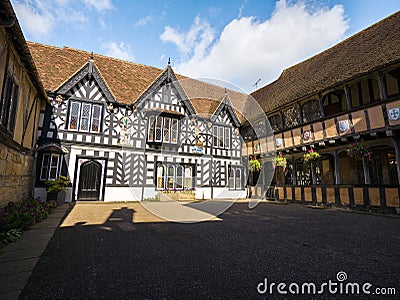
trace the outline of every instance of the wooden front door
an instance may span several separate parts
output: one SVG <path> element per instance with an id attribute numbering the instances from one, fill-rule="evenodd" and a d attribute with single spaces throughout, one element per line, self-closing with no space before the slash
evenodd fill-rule
<path id="1" fill-rule="evenodd" d="M 94 201 L 99 200 L 101 182 L 102 166 L 99 162 L 91 160 L 85 162 L 81 164 L 80 169 L 79 181 L 78 188 L 78 195 L 77 200 L 87 200 Z"/>

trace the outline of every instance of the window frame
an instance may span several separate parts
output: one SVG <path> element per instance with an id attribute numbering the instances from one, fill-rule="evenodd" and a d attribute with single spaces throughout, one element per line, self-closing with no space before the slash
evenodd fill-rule
<path id="1" fill-rule="evenodd" d="M 166 190 L 175 190 L 180 191 L 187 190 L 195 188 L 193 172 L 194 166 L 190 164 L 186 164 L 168 163 L 158 162 L 156 170 L 157 174 L 156 175 L 156 189 L 161 191 Z M 190 187 L 186 187 L 186 179 L 190 179 Z M 186 170 L 190 168 L 190 176 L 186 176 Z M 172 186 L 168 186 L 171 178 Z M 164 174 L 160 174 L 161 171 Z M 161 181 L 161 185 L 159 184 Z"/>
<path id="2" fill-rule="evenodd" d="M 147 142 L 152 143 L 160 143 L 177 144 L 179 137 L 179 126 L 178 119 L 170 116 L 155 115 L 151 115 L 148 117 L 147 134 Z M 156 138 L 157 136 L 157 129 L 160 133 L 160 138 Z M 165 139 L 165 134 L 168 133 L 168 139 Z M 158 128 L 158 119 L 161 122 Z M 168 124 L 168 128 L 164 127 L 167 122 Z"/>
<path id="3" fill-rule="evenodd" d="M 17 113 L 19 96 L 19 82 L 15 76 L 11 71 L 7 70 L 4 77 L 3 86 L 0 102 L 0 123 L 6 130 L 12 134 L 14 133 Z"/>
<path id="4" fill-rule="evenodd" d="M 47 153 L 43 153 L 42 157 L 40 173 L 39 180 L 42 181 L 53 180 L 57 179 L 60 173 L 62 160 L 62 155 L 58 153 L 54 153 L 48 152 Z M 54 168 L 55 168 L 55 176 L 53 177 L 52 178 L 51 173 Z M 44 166 L 45 161 L 45 157 L 47 157 L 47 164 L 48 165 Z M 57 159 L 55 166 L 53 166 L 53 162 L 56 157 L 56 161 Z"/>
<path id="5" fill-rule="evenodd" d="M 67 130 L 76 132 L 91 133 L 101 133 L 104 105 L 85 101 L 75 100 L 77 99 L 71 99 L 69 106 L 67 128 Z M 88 129 L 82 129 L 83 111 L 85 106 L 90 106 L 89 112 L 88 123 Z M 72 111 L 72 106 L 76 104 L 80 107 L 77 109 L 78 114 L 73 116 Z M 71 128 L 71 123 L 72 117 L 76 117 L 77 121 L 76 128 Z M 94 118 L 94 110 L 96 106 L 100 109 L 98 118 Z M 98 121 L 98 131 L 93 130 L 94 119 Z"/>
<path id="6" fill-rule="evenodd" d="M 243 181 L 244 176 L 243 172 L 244 168 L 240 166 L 236 165 L 229 165 L 228 168 L 228 189 L 231 190 L 244 190 L 244 179 Z M 239 186 L 238 186 L 237 182 L 238 184 L 237 172 L 239 172 Z"/>
<path id="7" fill-rule="evenodd" d="M 213 148 L 216 149 L 230 149 L 231 145 L 231 138 L 232 140 L 231 133 L 231 127 L 220 125 L 213 125 L 212 130 Z"/>

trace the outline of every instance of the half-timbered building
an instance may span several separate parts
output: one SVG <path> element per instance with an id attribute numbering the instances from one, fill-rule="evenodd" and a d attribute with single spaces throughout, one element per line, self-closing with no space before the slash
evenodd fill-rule
<path id="1" fill-rule="evenodd" d="M 10 201 L 19 201 L 32 195 L 33 187 L 33 176 L 35 149 L 40 108 L 45 105 L 47 98 L 33 60 L 13 9 L 9 1 L 0 1 L 0 8 L 0 123 L 0 208 Z"/>
<path id="2" fill-rule="evenodd" d="M 193 198 L 201 199 L 239 197 L 245 197 L 244 168 L 242 162 L 242 144 L 239 131 L 240 123 L 239 116 L 232 107 L 231 98 L 239 98 L 245 95 L 176 75 L 169 64 L 164 70 L 107 57 L 65 47 L 61 48 L 29 42 L 29 47 L 37 65 L 50 103 L 41 109 L 38 139 L 35 195 L 45 197 L 45 181 L 63 175 L 70 177 L 72 183 L 68 190 L 66 200 L 93 200 L 112 201 L 143 200 L 155 198 L 159 192 L 193 193 Z"/>
<path id="3" fill-rule="evenodd" d="M 268 117 L 273 133 L 270 137 L 264 136 L 255 137 L 253 128 L 244 126 L 242 130 L 249 151 L 247 155 L 256 157 L 263 162 L 263 169 L 260 174 L 254 174 L 253 178 L 260 179 L 250 183 L 258 196 L 283 199 L 305 203 L 321 203 L 339 205 L 369 207 L 377 207 L 381 209 L 399 208 L 400 182 L 400 142 L 399 138 L 400 118 L 400 13 L 398 12 L 379 22 L 325 51 L 283 71 L 277 80 L 251 94 L 258 101 Z M 278 167 L 273 181 L 272 190 L 263 180 L 265 173 L 273 164 L 273 157 L 280 152 L 286 159 L 286 168 Z M 320 158 L 311 164 L 304 159 L 304 154 L 311 151 L 319 153 Z"/>

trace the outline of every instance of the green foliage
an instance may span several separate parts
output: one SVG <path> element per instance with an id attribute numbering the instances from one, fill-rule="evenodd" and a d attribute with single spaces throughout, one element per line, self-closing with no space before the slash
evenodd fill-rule
<path id="1" fill-rule="evenodd" d="M 18 236 L 17 232 L 26 229 L 30 226 L 45 219 L 57 205 L 56 201 L 43 202 L 39 199 L 30 198 L 21 202 L 9 202 L 4 208 L 0 208 L 0 243 L 3 245 L 9 243 L 10 241 Z"/>
<path id="2" fill-rule="evenodd" d="M 308 150 L 304 155 L 303 159 L 304 163 L 308 164 L 316 162 L 318 162 L 321 158 L 319 153 L 311 149 L 312 150 Z"/>
<path id="3" fill-rule="evenodd" d="M 250 172 L 252 172 L 259 171 L 261 168 L 261 164 L 259 160 L 253 158 L 249 160 L 249 168 Z"/>
<path id="4" fill-rule="evenodd" d="M 372 153 L 369 148 L 365 145 L 363 141 L 362 140 L 354 143 L 350 144 L 346 150 L 348 156 L 355 159 L 356 160 L 363 160 L 363 158 L 370 160 L 372 159 Z"/>
<path id="5" fill-rule="evenodd" d="M 19 229 L 11 229 L 11 230 L 4 232 L 0 232 L 0 242 L 2 245 L 6 245 L 17 240 L 18 238 L 22 236 L 22 231 Z"/>
<path id="6" fill-rule="evenodd" d="M 47 191 L 51 193 L 56 193 L 61 192 L 66 190 L 66 188 L 70 182 L 70 180 L 68 177 L 60 175 L 57 179 L 52 180 L 48 180 L 45 182 L 46 188 Z"/>
<path id="7" fill-rule="evenodd" d="M 282 152 L 278 152 L 280 153 L 275 157 L 274 162 L 275 167 L 281 167 L 285 168 L 287 164 L 287 161 Z"/>

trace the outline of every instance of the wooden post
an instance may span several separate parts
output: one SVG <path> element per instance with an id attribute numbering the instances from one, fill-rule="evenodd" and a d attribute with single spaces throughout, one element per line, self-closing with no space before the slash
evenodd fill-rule
<path id="1" fill-rule="evenodd" d="M 363 163 L 364 179 L 364 183 L 367 185 L 371 184 L 369 168 L 369 162 L 367 158 L 365 157 L 363 157 Z"/>
<path id="2" fill-rule="evenodd" d="M 385 84 L 384 80 L 384 76 L 381 74 L 379 74 L 378 79 L 378 83 L 379 87 L 380 97 L 382 101 L 386 101 L 387 99 L 387 93 Z"/>
<path id="3" fill-rule="evenodd" d="M 323 98 L 321 94 L 320 94 L 318 98 L 319 104 L 319 108 L 321 116 L 321 120 L 322 119 L 325 117 L 323 106 Z"/>
<path id="4" fill-rule="evenodd" d="M 347 105 L 347 109 L 350 110 L 352 109 L 351 96 L 350 89 L 346 84 L 344 89 Z"/>
<path id="5" fill-rule="evenodd" d="M 295 159 L 293 156 L 292 161 L 292 170 L 293 174 L 292 172 L 293 184 L 291 185 L 296 186 L 297 184 L 297 171 L 296 166 Z"/>
<path id="6" fill-rule="evenodd" d="M 340 174 L 339 163 L 339 159 L 337 150 L 335 150 L 334 153 L 334 159 L 335 175 L 335 184 L 338 185 L 340 184 Z"/>
<path id="7" fill-rule="evenodd" d="M 396 162 L 397 162 L 396 167 L 397 171 L 398 183 L 400 186 L 400 139 L 397 137 L 393 137 L 394 146 L 395 150 Z"/>

